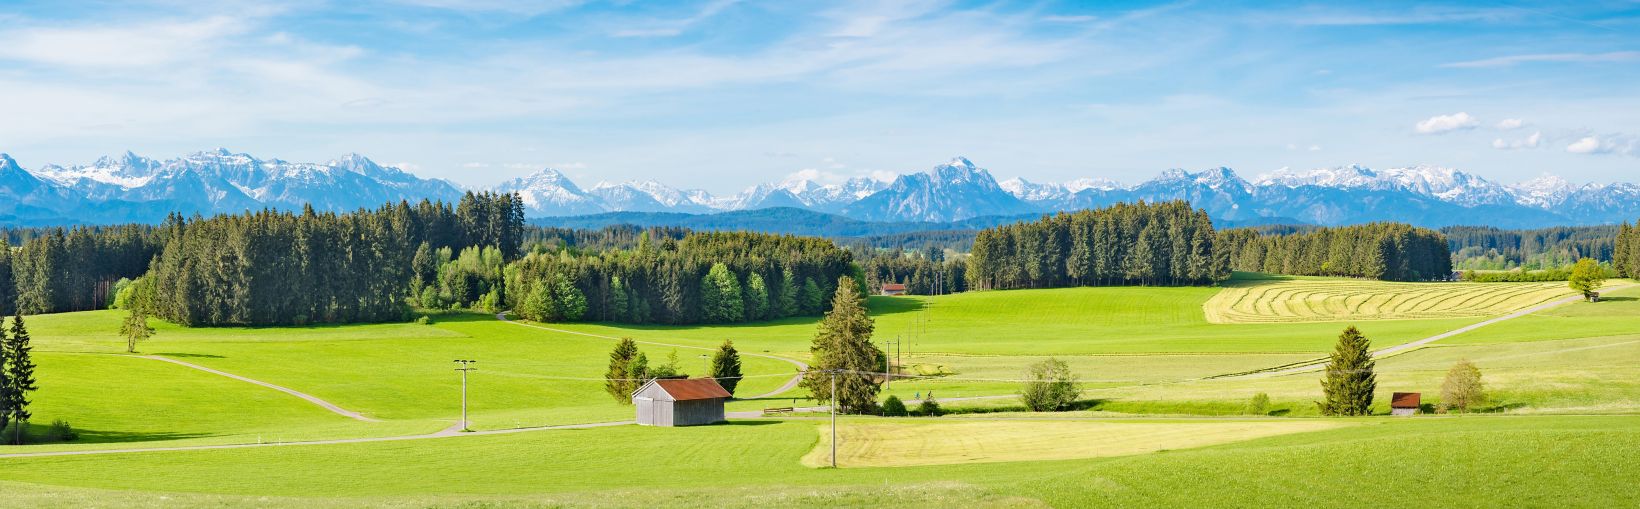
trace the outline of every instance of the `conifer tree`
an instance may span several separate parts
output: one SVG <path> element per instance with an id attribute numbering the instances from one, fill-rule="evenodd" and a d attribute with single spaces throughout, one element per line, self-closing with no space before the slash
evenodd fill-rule
<path id="1" fill-rule="evenodd" d="M 634 374 L 631 370 L 637 357 L 642 354 L 638 351 L 635 341 L 630 338 L 622 338 L 617 344 L 611 354 L 608 368 L 605 376 L 606 380 L 605 387 L 606 391 L 619 402 L 626 404 L 630 403 L 631 393 L 635 391 L 638 385 L 635 379 L 641 378 L 641 374 Z"/>
<path id="2" fill-rule="evenodd" d="M 745 308 L 745 316 L 747 320 L 760 320 L 769 318 L 769 302 L 768 289 L 763 278 L 760 274 L 753 272 L 748 277 L 744 292 Z"/>
<path id="3" fill-rule="evenodd" d="M 840 412 L 860 414 L 874 412 L 876 396 L 880 388 L 875 372 L 880 368 L 885 357 L 881 350 L 870 342 L 874 327 L 874 320 L 868 316 L 864 304 L 864 297 L 859 294 L 857 285 L 846 275 L 838 280 L 832 303 L 832 308 L 821 321 L 810 348 L 814 363 L 801 383 L 817 401 L 831 402 L 833 377 L 835 377 L 836 404 Z"/>
<path id="4" fill-rule="evenodd" d="M 1321 414 L 1332 416 L 1353 416 L 1368 415 L 1376 386 L 1373 360 L 1370 351 L 1370 341 L 1353 325 L 1343 331 L 1328 362 L 1322 384 L 1326 401 L 1319 402 Z"/>
<path id="5" fill-rule="evenodd" d="M 27 408 L 29 404 L 28 393 L 37 389 L 34 373 L 35 364 L 32 362 L 30 340 L 22 315 L 14 315 L 10 332 L 4 339 L 3 347 L 7 363 L 5 367 L 7 381 L 4 401 L 0 408 L 6 408 L 14 428 L 13 443 L 21 444 L 23 439 L 22 430 L 31 416 Z"/>
<path id="6" fill-rule="evenodd" d="M 9 372 L 10 360 L 10 351 L 4 347 L 9 343 L 9 335 L 4 327 L 0 327 L 0 437 L 3 433 L 11 419 L 12 386 Z"/>
<path id="7" fill-rule="evenodd" d="M 715 378 L 718 383 L 732 395 L 742 376 L 742 366 L 739 354 L 730 340 L 726 340 L 714 354 L 711 361 L 712 365 L 710 377 Z"/>

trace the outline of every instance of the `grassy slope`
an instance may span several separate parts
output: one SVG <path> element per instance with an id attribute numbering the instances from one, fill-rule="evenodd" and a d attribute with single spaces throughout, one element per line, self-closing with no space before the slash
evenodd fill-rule
<path id="1" fill-rule="evenodd" d="M 1293 280 L 1233 280 L 1229 287 L 1208 300 L 1204 306 L 1208 321 L 1215 323 L 1252 323 L 1431 318 L 1454 318 L 1502 315 L 1576 294 L 1561 282 L 1531 283 L 1496 283 L 1440 282 L 1409 283 L 1338 279 L 1297 279 Z"/>
<path id="2" fill-rule="evenodd" d="M 1640 501 L 1630 483 L 1640 473 L 1631 458 L 1640 453 L 1640 419 L 1632 417 L 1467 417 L 1360 420 L 1365 425 L 1258 439 L 1220 446 L 1111 458 L 995 464 L 819 470 L 799 466 L 799 458 L 815 444 L 814 424 L 804 422 L 758 423 L 691 429 L 620 428 L 449 439 L 438 441 L 156 454 L 141 456 L 47 458 L 0 462 L 0 479 L 113 489 L 146 489 L 238 495 L 356 497 L 329 500 L 342 505 L 438 505 L 474 495 L 500 506 L 546 504 L 601 506 L 746 506 L 910 503 L 931 506 L 1006 505 L 1028 501 L 1059 506 L 1286 506 L 1357 507 L 1365 496 L 1387 489 L 1424 505 L 1595 507 L 1631 506 Z M 109 492 L 59 489 L 54 502 L 96 498 Z M 166 505 L 204 505 L 244 499 L 182 496 Z M 304 499 L 257 500 L 258 505 L 305 506 L 321 502 Z M 633 479 L 643 479 L 644 490 L 629 489 Z M 928 498 L 902 499 L 907 489 Z M 818 490 L 836 495 L 816 498 Z"/>

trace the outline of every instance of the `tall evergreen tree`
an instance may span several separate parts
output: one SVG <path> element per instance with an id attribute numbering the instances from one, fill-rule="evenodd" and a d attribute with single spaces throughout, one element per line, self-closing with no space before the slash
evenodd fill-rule
<path id="1" fill-rule="evenodd" d="M 1376 387 L 1375 364 L 1370 351 L 1370 342 L 1354 325 L 1346 328 L 1340 336 L 1330 357 L 1322 383 L 1325 401 L 1319 403 L 1321 414 L 1331 416 L 1355 416 L 1368 415 Z"/>
<path id="2" fill-rule="evenodd" d="M 812 357 L 815 361 L 801 383 L 817 401 L 832 403 L 832 389 L 835 378 L 836 404 L 840 412 L 860 414 L 874 412 L 876 396 L 880 388 L 876 374 L 886 357 L 871 341 L 875 321 L 867 315 L 863 296 L 859 294 L 857 285 L 845 275 L 837 283 L 830 310 L 821 321 L 810 348 Z"/>
<path id="3" fill-rule="evenodd" d="M 769 301 L 768 290 L 763 277 L 754 271 L 748 276 L 744 292 L 745 310 L 745 316 L 747 320 L 760 320 L 769 318 Z"/>
<path id="4" fill-rule="evenodd" d="M 740 357 L 731 340 L 726 340 L 714 354 L 711 360 L 711 372 L 709 376 L 716 379 L 719 384 L 732 395 L 743 375 Z"/>
<path id="5" fill-rule="evenodd" d="M 23 438 L 22 431 L 30 417 L 28 393 L 37 389 L 34 373 L 35 366 L 31 358 L 30 337 L 25 325 L 23 315 L 14 315 L 9 334 L 5 335 L 3 347 L 7 363 L 5 367 L 7 379 L 4 404 L 0 408 L 5 408 L 15 429 L 13 433 L 13 443 L 21 445 Z"/>
<path id="6" fill-rule="evenodd" d="M 621 338 L 611 353 L 609 365 L 605 376 L 606 380 L 605 387 L 607 393 L 623 404 L 631 404 L 631 394 L 638 388 L 639 384 L 635 379 L 640 378 L 643 373 L 635 373 L 631 372 L 635 360 L 642 354 L 638 351 L 635 341 L 630 338 Z"/>

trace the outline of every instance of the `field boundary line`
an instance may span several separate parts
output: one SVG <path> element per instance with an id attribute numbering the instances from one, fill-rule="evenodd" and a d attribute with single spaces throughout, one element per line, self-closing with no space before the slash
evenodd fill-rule
<path id="1" fill-rule="evenodd" d="M 801 381 L 804 372 L 809 369 L 809 365 L 801 361 L 773 355 L 747 352 L 741 352 L 740 355 L 782 361 L 796 366 L 799 372 L 784 384 L 770 392 L 738 399 L 750 399 L 771 398 L 789 391 L 797 386 Z M 495 315 L 499 321 L 516 325 L 554 332 L 618 341 L 623 338 L 585 332 L 554 328 L 532 323 L 519 322 L 506 318 L 510 311 L 504 311 Z M 641 344 L 708 351 L 716 351 L 716 348 L 666 343 L 633 339 L 635 343 Z"/>
<path id="2" fill-rule="evenodd" d="M 365 416 L 355 411 L 348 410 L 317 397 L 286 387 L 211 368 L 179 360 L 157 355 L 143 355 L 137 357 L 141 358 L 167 362 L 237 380 L 276 390 L 307 401 L 338 415 L 365 422 L 382 422 L 381 420 Z"/>
<path id="3" fill-rule="evenodd" d="M 324 445 L 401 441 L 505 434 L 551 430 L 583 429 L 634 424 L 635 420 L 606 422 L 544 426 L 465 432 L 461 432 L 458 424 L 440 431 L 429 434 L 305 441 L 228 444 L 120 449 L 103 449 L 0 454 L 0 458 L 17 458 L 137 453 L 144 452 L 166 452 L 295 446 Z"/>

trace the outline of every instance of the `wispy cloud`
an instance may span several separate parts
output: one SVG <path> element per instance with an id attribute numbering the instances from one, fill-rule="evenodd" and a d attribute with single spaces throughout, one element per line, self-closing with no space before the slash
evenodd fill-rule
<path id="1" fill-rule="evenodd" d="M 1640 61 L 1640 51 L 1620 51 L 1601 53 L 1552 53 L 1513 55 L 1443 64 L 1442 67 L 1453 68 L 1478 68 L 1507 67 L 1530 63 L 1611 63 Z"/>
<path id="2" fill-rule="evenodd" d="M 1511 140 L 1507 140 L 1500 138 L 1495 139 L 1492 144 L 1493 148 L 1504 150 L 1514 150 L 1540 147 L 1542 140 L 1542 132 L 1534 132 L 1533 134 L 1521 139 Z"/>
<path id="3" fill-rule="evenodd" d="M 1417 25 L 1474 22 L 1491 22 L 1515 19 L 1525 14 L 1518 9 L 1496 8 L 1429 7 L 1415 7 L 1410 9 L 1323 7 L 1317 7 L 1266 13 L 1253 17 L 1255 21 L 1272 24 L 1285 24 L 1301 26 L 1365 26 L 1388 25 Z M 1361 6 L 1372 6 L 1376 4 L 1366 3 Z"/>
<path id="4" fill-rule="evenodd" d="M 1472 129 L 1479 125 L 1479 121 L 1464 111 L 1449 115 L 1438 115 L 1419 122 L 1415 126 L 1415 131 L 1421 134 L 1437 134 L 1460 130 Z"/>
<path id="5" fill-rule="evenodd" d="M 0 59 L 54 66 L 95 69 L 100 68 L 138 68 L 166 64 L 199 57 L 209 53 L 215 41 L 247 31 L 247 23 L 232 17 L 218 16 L 202 20 L 157 22 L 126 26 L 110 26 L 11 28 L 5 44 L 0 44 Z"/>
<path id="6" fill-rule="evenodd" d="M 616 29 L 610 34 L 615 37 L 668 37 L 680 35 L 686 30 L 741 2 L 741 0 L 717 0 L 708 3 L 692 15 L 685 18 L 632 22 L 632 25 Z"/>
<path id="7" fill-rule="evenodd" d="M 1640 157 L 1640 136 L 1625 134 L 1608 134 L 1604 135 L 1590 135 L 1579 138 L 1566 146 L 1565 151 L 1570 153 L 1581 154 L 1618 154 L 1635 157 Z"/>
<path id="8" fill-rule="evenodd" d="M 1522 119 L 1514 118 L 1510 118 L 1499 121 L 1496 126 L 1500 130 L 1511 130 L 1518 129 L 1524 126 L 1524 122 Z"/>

